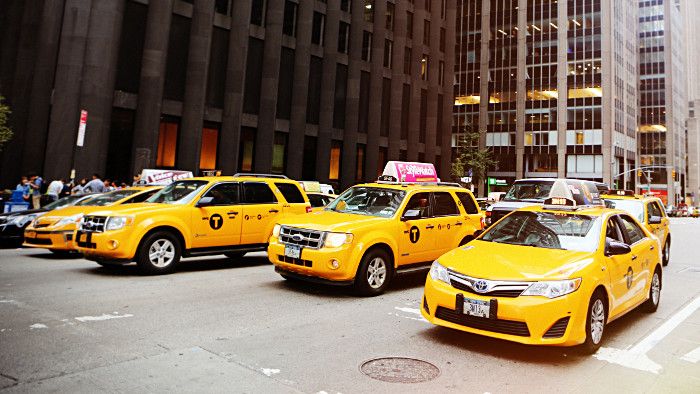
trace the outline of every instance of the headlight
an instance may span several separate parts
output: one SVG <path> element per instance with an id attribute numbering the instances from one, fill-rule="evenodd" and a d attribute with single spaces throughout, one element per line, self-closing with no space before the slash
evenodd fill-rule
<path id="1" fill-rule="evenodd" d="M 436 260 L 432 264 L 430 271 L 430 275 L 433 280 L 440 281 L 450 284 L 449 274 L 447 268 L 443 266 Z"/>
<path id="2" fill-rule="evenodd" d="M 70 215 L 72 216 L 65 217 L 58 221 L 55 225 L 56 227 L 60 227 L 71 223 L 77 223 L 82 219 L 83 215 L 81 212 L 80 214 Z"/>
<path id="3" fill-rule="evenodd" d="M 20 215 L 13 218 L 10 222 L 10 224 L 14 224 L 18 227 L 23 227 L 30 222 L 34 220 L 37 216 L 38 215 L 32 214 L 28 215 Z"/>
<path id="4" fill-rule="evenodd" d="M 115 216 L 113 217 L 109 217 L 106 223 L 105 231 L 112 231 L 121 229 L 126 226 L 131 224 L 133 218 L 129 217 L 121 216 Z"/>
<path id="5" fill-rule="evenodd" d="M 275 224 L 272 231 L 272 236 L 276 238 L 279 237 L 280 232 L 281 228 L 282 227 L 278 224 Z"/>
<path id="6" fill-rule="evenodd" d="M 582 279 L 577 277 L 576 279 L 556 281 L 545 281 L 532 283 L 521 295 L 524 296 L 543 296 L 549 298 L 554 298 L 569 294 L 577 290 L 580 286 Z"/>
<path id="7" fill-rule="evenodd" d="M 347 244 L 351 243 L 353 239 L 353 235 L 348 233 L 337 233 L 327 232 L 325 238 L 324 245 L 325 247 L 336 248 L 342 246 L 343 244 Z"/>

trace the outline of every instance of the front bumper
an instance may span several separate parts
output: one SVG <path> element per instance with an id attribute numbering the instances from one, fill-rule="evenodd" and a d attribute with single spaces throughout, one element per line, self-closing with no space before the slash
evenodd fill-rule
<path id="1" fill-rule="evenodd" d="M 585 321 L 587 313 L 587 304 L 578 291 L 565 296 L 553 299 L 538 296 L 500 297 L 492 297 L 464 292 L 454 288 L 443 282 L 435 281 L 428 275 L 425 286 L 421 310 L 422 315 L 433 324 L 481 335 L 532 345 L 574 346 L 585 342 Z M 495 311 L 490 318 L 475 317 L 463 314 L 463 298 L 490 302 L 492 313 L 495 306 Z"/>
<path id="2" fill-rule="evenodd" d="M 13 224 L 4 224 L 0 226 L 0 241 L 10 241 L 12 242 L 23 241 L 24 228 L 19 227 Z"/>
<path id="3" fill-rule="evenodd" d="M 271 237 L 268 249 L 268 257 L 271 263 L 277 268 L 298 275 L 294 276 L 307 279 L 316 278 L 328 281 L 346 283 L 354 281 L 357 270 L 362 254 L 361 245 L 350 244 L 335 248 L 329 248 L 323 247 L 319 249 L 302 248 L 300 258 L 294 259 L 285 256 L 285 245 L 279 242 L 277 238 Z M 331 264 L 333 260 L 338 261 L 338 268 L 334 269 Z"/>
<path id="4" fill-rule="evenodd" d="M 98 261 L 123 262 L 133 261 L 135 252 L 135 247 L 129 242 L 128 235 L 124 230 L 111 231 L 105 232 L 88 232 L 77 230 L 75 234 L 76 249 L 83 254 L 86 259 Z"/>
<path id="5" fill-rule="evenodd" d="M 74 239 L 74 230 L 39 230 L 27 229 L 24 233 L 24 241 L 23 246 L 37 248 L 43 248 L 68 251 L 75 249 Z"/>

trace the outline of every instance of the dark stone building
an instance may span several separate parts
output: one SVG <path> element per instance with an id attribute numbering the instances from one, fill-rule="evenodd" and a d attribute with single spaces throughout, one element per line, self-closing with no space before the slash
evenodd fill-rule
<path id="1" fill-rule="evenodd" d="M 283 173 L 295 179 L 317 179 L 347 186 L 359 181 L 374 179 L 387 160 L 412 160 L 434 162 L 444 178 L 449 177 L 455 46 L 455 0 L 127 0 L 5 0 L 0 3 L 0 91 L 12 108 L 15 139 L 3 150 L 0 175 L 4 184 L 13 184 L 21 174 L 37 170 L 47 178 L 67 177 L 74 168 L 78 178 L 96 172 L 125 181 L 143 168 L 219 169 L 226 173 L 241 171 Z M 77 146 L 81 109 L 88 112 L 83 146 Z"/>

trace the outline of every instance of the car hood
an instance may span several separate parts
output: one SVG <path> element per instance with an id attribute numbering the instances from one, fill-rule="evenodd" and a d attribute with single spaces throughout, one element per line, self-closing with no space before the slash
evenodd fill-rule
<path id="1" fill-rule="evenodd" d="M 390 218 L 344 213 L 327 210 L 323 210 L 303 215 L 296 215 L 281 220 L 278 224 L 299 228 L 320 231 L 350 232 L 361 227 L 368 227 L 384 223 L 391 220 Z"/>
<path id="2" fill-rule="evenodd" d="M 475 240 L 466 245 L 453 250 L 439 258 L 440 264 L 459 273 L 473 277 L 492 280 L 516 280 L 525 281 L 565 279 L 575 277 L 576 273 L 593 262 L 594 252 L 586 252 L 540 248 Z"/>

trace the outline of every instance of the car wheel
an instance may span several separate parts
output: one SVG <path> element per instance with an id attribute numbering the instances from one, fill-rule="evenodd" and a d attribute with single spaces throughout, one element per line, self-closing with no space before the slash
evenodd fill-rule
<path id="1" fill-rule="evenodd" d="M 649 297 L 647 301 L 642 305 L 642 310 L 648 313 L 652 313 L 656 311 L 658 307 L 660 299 L 662 283 L 661 280 L 661 269 L 657 266 L 654 271 L 654 273 L 651 280 L 649 292 Z"/>
<path id="2" fill-rule="evenodd" d="M 600 291 L 596 291 L 591 298 L 589 304 L 586 322 L 586 339 L 582 347 L 585 353 L 592 354 L 596 352 L 601 346 L 607 319 L 607 309 L 605 299 L 601 294 Z"/>
<path id="3" fill-rule="evenodd" d="M 247 252 L 228 252 L 223 254 L 230 259 L 237 260 L 243 257 L 246 253 Z"/>
<path id="4" fill-rule="evenodd" d="M 670 258 L 670 240 L 666 240 L 662 252 L 662 262 L 663 266 L 667 266 L 669 264 Z"/>
<path id="5" fill-rule="evenodd" d="M 392 261 L 388 253 L 381 249 L 376 248 L 369 251 L 363 256 L 354 282 L 355 288 L 358 294 L 364 296 L 375 296 L 384 292 L 388 286 L 393 273 L 393 266 Z"/>
<path id="6" fill-rule="evenodd" d="M 147 274 L 164 274 L 172 272 L 179 261 L 181 257 L 181 248 L 180 243 L 176 236 L 169 232 L 161 231 L 149 235 L 143 242 L 139 252 L 137 263 L 140 270 Z"/>

